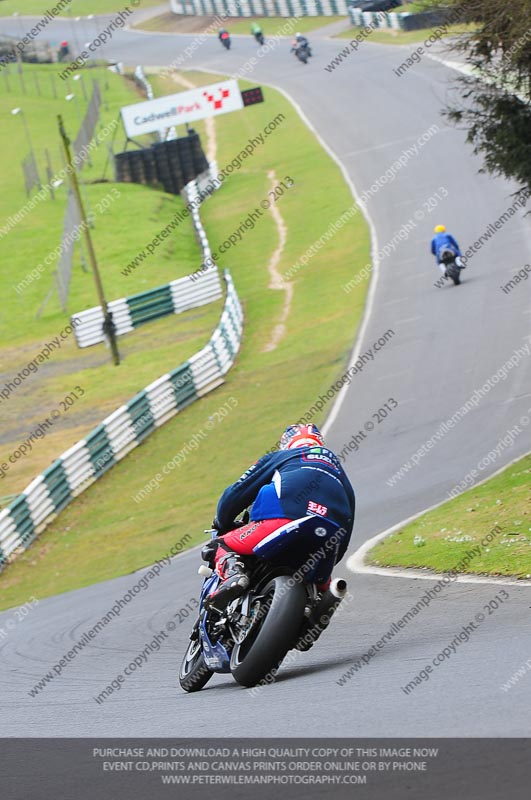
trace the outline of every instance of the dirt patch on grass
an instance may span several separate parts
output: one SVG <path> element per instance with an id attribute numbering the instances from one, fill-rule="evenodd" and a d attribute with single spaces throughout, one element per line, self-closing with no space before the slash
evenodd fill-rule
<path id="1" fill-rule="evenodd" d="M 277 207 L 274 203 L 270 208 L 277 227 L 279 238 L 279 243 L 272 256 L 268 266 L 269 272 L 271 277 L 269 285 L 269 289 L 280 290 L 285 292 L 284 302 L 279 322 L 275 326 L 272 332 L 270 340 L 263 349 L 263 352 L 268 352 L 276 348 L 286 332 L 286 322 L 290 312 L 293 295 L 293 283 L 285 281 L 278 269 L 278 265 L 284 249 L 287 237 L 287 228 Z M 276 174 L 274 170 L 269 170 L 268 176 L 273 190 L 277 182 Z"/>

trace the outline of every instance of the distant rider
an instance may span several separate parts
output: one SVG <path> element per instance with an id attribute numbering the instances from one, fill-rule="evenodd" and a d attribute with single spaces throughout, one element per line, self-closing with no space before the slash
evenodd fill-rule
<path id="1" fill-rule="evenodd" d="M 205 604 L 222 610 L 231 601 L 245 592 L 250 584 L 242 556 L 252 555 L 254 547 L 273 532 L 290 521 L 309 515 L 321 516 L 334 522 L 345 530 L 340 540 L 335 563 L 342 559 L 347 549 L 354 524 L 355 500 L 353 488 L 336 455 L 324 445 L 323 438 L 315 425 L 294 424 L 288 427 L 281 437 L 279 451 L 266 454 L 252 466 L 232 485 L 225 490 L 220 499 L 214 524 L 220 534 L 203 548 L 202 556 L 220 575 L 222 582 Z M 327 562 L 317 577 L 319 591 L 327 591 L 334 565 Z M 235 518 L 251 504 L 250 523 L 235 528 Z"/>
<path id="2" fill-rule="evenodd" d="M 262 44 L 263 42 L 263 35 L 261 27 L 255 22 L 253 22 L 250 29 L 252 34 L 259 43 Z"/>
<path id="3" fill-rule="evenodd" d="M 454 237 L 447 233 L 445 225 L 437 225 L 434 229 L 434 235 L 431 242 L 431 252 L 436 258 L 438 267 L 442 274 L 446 277 L 446 269 L 445 264 L 441 262 L 440 256 L 444 250 L 450 250 L 456 255 L 456 265 L 464 269 L 465 267 L 462 261 L 460 249 L 458 244 Z"/>
<path id="4" fill-rule="evenodd" d="M 309 40 L 299 32 L 297 32 L 292 42 L 291 52 L 296 52 L 299 48 L 306 49 L 309 56 L 311 56 L 311 52 Z"/>
<path id="5" fill-rule="evenodd" d="M 230 37 L 229 31 L 226 29 L 221 28 L 219 29 L 218 30 L 218 37 L 220 41 L 222 41 Z"/>

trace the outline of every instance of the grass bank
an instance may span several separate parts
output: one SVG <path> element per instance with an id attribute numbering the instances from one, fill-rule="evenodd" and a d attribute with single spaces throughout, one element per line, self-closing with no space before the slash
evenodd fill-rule
<path id="1" fill-rule="evenodd" d="M 59 14 L 61 16 L 73 16 L 75 25 L 75 18 L 83 15 L 94 14 L 92 15 L 107 14 L 123 10 L 127 4 L 126 0 L 90 0 L 90 4 L 85 0 L 71 0 L 68 4 L 63 7 Z M 12 16 L 15 12 L 22 16 L 44 16 L 48 10 L 56 5 L 52 0 L 1 0 L 0 5 L 0 16 Z M 163 5 L 161 0 L 140 0 L 137 8 L 142 9 Z"/>
<path id="2" fill-rule="evenodd" d="M 216 35 L 218 27 L 223 27 L 235 34 L 250 34 L 250 27 L 253 22 L 258 22 L 265 36 L 279 35 L 282 29 L 288 37 L 294 31 L 307 32 L 312 31 L 337 21 L 345 20 L 345 16 L 291 18 L 285 17 L 228 17 L 221 22 L 217 22 L 215 17 L 182 17 L 169 12 L 144 21 L 135 26 L 139 29 L 149 31 L 187 34 L 192 33 L 201 33 L 208 30 L 211 34 Z"/>
<path id="3" fill-rule="evenodd" d="M 244 306 L 245 327 L 242 351 L 224 386 L 197 402 L 160 429 L 65 510 L 36 543 L 0 576 L 3 608 L 22 602 L 31 594 L 39 598 L 133 571 L 165 554 L 184 533 L 191 533 L 190 545 L 203 541 L 202 529 L 209 524 L 220 492 L 263 452 L 274 446 L 286 424 L 303 416 L 343 370 L 361 318 L 368 283 L 361 283 L 348 296 L 341 287 L 369 260 L 369 231 L 360 213 L 354 216 L 293 276 L 294 292 L 285 335 L 274 350 L 264 351 L 282 311 L 285 292 L 271 288 L 268 263 L 280 240 L 272 212 L 264 210 L 239 241 L 219 259 L 221 267 L 229 267 Z M 278 124 L 250 158 L 244 159 L 216 194 L 205 202 L 201 212 L 212 249 L 219 252 L 219 246 L 271 197 L 272 185 L 291 178 L 294 184 L 275 201 L 288 233 L 277 269 L 285 273 L 354 201 L 336 163 L 326 154 L 285 97 L 266 86 L 264 103 L 216 118 L 219 167 L 225 166 L 276 117 Z M 136 503 L 135 496 L 201 430 L 205 437 L 147 498 Z M 186 73 L 193 81 L 211 82 L 214 78 Z M 152 358 L 148 347 L 142 356 L 148 365 Z M 313 418 L 320 423 L 328 408 Z M 231 403 L 227 415 L 220 411 Z M 275 181 L 267 175 L 274 169 Z"/>
<path id="4" fill-rule="evenodd" d="M 445 33 L 441 33 L 440 27 L 432 27 L 420 30 L 410 31 L 406 31 L 390 29 L 376 29 L 367 37 L 366 41 L 370 43 L 398 45 L 420 44 L 427 40 L 434 33 L 440 34 L 438 37 L 441 41 L 448 37 L 455 37 L 471 31 L 474 26 L 462 24 L 449 25 Z M 353 27 L 338 34 L 334 38 L 354 39 L 360 31 L 360 27 Z"/>
<path id="5" fill-rule="evenodd" d="M 24 65 L 23 84 L 12 68 L 3 71 L 7 90 L 0 99 L 0 117 L 8 131 L 0 157 L 4 191 L 0 193 L 0 257 L 6 267 L 0 275 L 0 287 L 4 301 L 0 314 L 0 388 L 8 383 L 68 326 L 70 314 L 98 304 L 94 280 L 78 244 L 74 256 L 66 312 L 61 308 L 54 278 L 60 256 L 50 257 L 62 241 L 67 192 L 67 179 L 32 208 L 7 230 L 5 223 L 27 204 L 20 162 L 28 149 L 21 118 L 10 115 L 11 108 L 23 108 L 43 182 L 50 182 L 45 173 L 47 150 L 55 177 L 62 167 L 56 114 L 63 114 L 67 132 L 74 139 L 87 104 L 79 82 L 62 82 L 56 65 Z M 178 365 L 207 342 L 219 318 L 221 302 L 158 321 L 118 339 L 123 364 L 116 369 L 104 344 L 80 350 L 71 334 L 57 351 L 1 403 L 0 463 L 7 462 L 10 470 L 0 478 L 0 501 L 24 489 L 34 476 L 114 410 L 157 377 Z M 93 217 L 92 237 L 108 301 L 141 292 L 193 272 L 200 264 L 200 252 L 190 221 L 186 220 L 128 276 L 121 273 L 184 205 L 183 199 L 143 185 L 115 183 L 108 148 L 112 141 L 115 152 L 123 149 L 124 137 L 121 121 L 91 154 L 91 165 L 84 166 L 80 174 L 85 204 Z M 99 135 L 117 121 L 120 106 L 144 99 L 132 82 L 101 68 L 87 68 L 81 72 L 89 98 L 93 77 L 99 81 L 104 101 L 96 131 Z M 33 442 L 31 453 L 11 464 L 8 457 L 25 441 L 77 385 L 84 392 L 44 437 Z M 78 93 L 79 109 L 63 97 L 69 90 Z M 36 198 L 35 187 L 28 200 Z"/>
<path id="6" fill-rule="evenodd" d="M 423 516 L 386 538 L 372 549 L 366 557 L 368 563 L 380 566 L 427 568 L 442 573 L 456 568 L 467 552 L 480 544 L 480 551 L 472 560 L 464 572 L 495 576 L 531 577 L 531 455 L 528 455 L 482 485 L 475 487 Z M 481 546 L 481 542 L 488 533 L 497 527 L 501 530 L 487 546 Z"/>

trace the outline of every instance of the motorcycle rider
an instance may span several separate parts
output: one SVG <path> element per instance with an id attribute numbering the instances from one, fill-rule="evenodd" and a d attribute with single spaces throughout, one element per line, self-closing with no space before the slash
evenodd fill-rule
<path id="1" fill-rule="evenodd" d="M 263 42 L 263 35 L 261 27 L 255 22 L 253 22 L 250 29 L 252 34 L 258 43 L 262 44 Z"/>
<path id="2" fill-rule="evenodd" d="M 223 43 L 223 40 L 225 40 L 230 37 L 229 31 L 227 29 L 221 28 L 219 29 L 218 30 L 218 36 L 219 40 Z"/>
<path id="3" fill-rule="evenodd" d="M 431 242 L 431 252 L 436 258 L 438 267 L 442 274 L 447 277 L 445 264 L 441 262 L 441 255 L 444 250 L 450 250 L 456 255 L 456 264 L 464 270 L 465 267 L 461 259 L 461 254 L 459 246 L 454 237 L 447 233 L 445 225 L 437 225 L 434 229 L 434 235 Z"/>
<path id="4" fill-rule="evenodd" d="M 217 537 L 203 547 L 202 558 L 215 568 L 222 580 L 217 589 L 204 603 L 222 611 L 229 602 L 243 594 L 250 585 L 243 556 L 253 554 L 253 548 L 266 537 L 289 521 L 310 515 L 317 515 L 331 520 L 341 526 L 342 536 L 337 553 L 336 563 L 342 559 L 347 549 L 354 524 L 355 500 L 353 488 L 336 455 L 324 445 L 323 439 L 316 425 L 295 424 L 287 427 L 281 438 L 278 451 L 267 453 L 252 466 L 233 484 L 224 491 L 219 501 L 214 526 L 219 532 Z M 332 569 L 328 566 L 327 574 L 318 575 L 317 589 L 324 592 L 330 584 Z M 252 503 L 249 523 L 236 527 L 234 519 Z"/>
<path id="5" fill-rule="evenodd" d="M 291 52 L 296 52 L 299 48 L 306 49 L 308 56 L 312 56 L 309 40 L 299 32 L 297 32 L 292 42 Z"/>

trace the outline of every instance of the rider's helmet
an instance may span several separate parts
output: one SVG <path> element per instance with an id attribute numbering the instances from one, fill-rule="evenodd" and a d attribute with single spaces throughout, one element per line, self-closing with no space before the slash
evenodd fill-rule
<path id="1" fill-rule="evenodd" d="M 434 233 L 443 233 L 446 231 L 446 227 L 443 225 L 436 225 L 434 229 Z"/>
<path id="2" fill-rule="evenodd" d="M 295 35 L 295 39 L 298 40 L 299 40 L 305 37 L 299 32 L 298 31 Z"/>
<path id="3" fill-rule="evenodd" d="M 324 441 L 322 436 L 316 425 L 312 424 L 295 424 L 287 427 L 282 436 L 280 442 L 280 449 L 283 450 L 312 445 L 323 445 Z"/>

